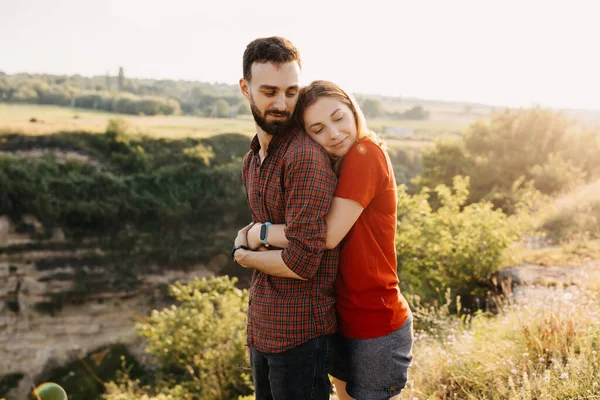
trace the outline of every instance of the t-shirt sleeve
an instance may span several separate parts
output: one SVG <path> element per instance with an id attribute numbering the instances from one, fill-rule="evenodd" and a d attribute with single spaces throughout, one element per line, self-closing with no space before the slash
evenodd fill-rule
<path id="1" fill-rule="evenodd" d="M 384 152 L 379 146 L 369 140 L 365 140 L 360 142 L 350 149 L 342 163 L 338 183 L 334 197 L 338 197 L 356 201 L 366 208 L 372 200 L 385 185 L 389 179 L 389 170 Z"/>

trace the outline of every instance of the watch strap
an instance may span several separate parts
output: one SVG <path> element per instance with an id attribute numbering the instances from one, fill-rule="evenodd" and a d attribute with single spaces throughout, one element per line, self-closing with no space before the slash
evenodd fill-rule
<path id="1" fill-rule="evenodd" d="M 265 222 L 261 227 L 260 235 L 260 239 L 265 246 L 268 247 L 271 245 L 267 242 L 268 229 L 271 224 L 270 222 Z"/>
<path id="2" fill-rule="evenodd" d="M 234 245 L 231 251 L 231 257 L 234 262 L 235 260 L 235 252 L 240 249 L 249 250 L 249 249 L 247 246 L 243 245 Z"/>

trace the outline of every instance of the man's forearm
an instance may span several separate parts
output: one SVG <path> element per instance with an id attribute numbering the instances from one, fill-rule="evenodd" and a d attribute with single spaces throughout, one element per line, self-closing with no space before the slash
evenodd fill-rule
<path id="1" fill-rule="evenodd" d="M 235 259 L 237 263 L 247 268 L 251 268 L 272 276 L 283 277 L 304 280 L 306 280 L 295 273 L 283 262 L 281 250 L 261 251 L 251 251 L 242 249 L 235 252 Z"/>

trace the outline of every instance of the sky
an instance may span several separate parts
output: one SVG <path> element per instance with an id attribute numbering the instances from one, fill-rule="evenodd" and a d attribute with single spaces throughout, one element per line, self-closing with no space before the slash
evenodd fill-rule
<path id="1" fill-rule="evenodd" d="M 431 0 L 319 0 L 283 1 L 243 0 L 0 0 L 0 70 L 10 74 L 19 72 L 92 75 L 117 74 L 119 66 L 123 66 L 126 76 L 140 78 L 179 79 L 236 84 L 242 73 L 242 54 L 247 44 L 255 38 L 277 35 L 291 40 L 300 51 L 303 64 L 302 84 L 321 78 L 334 81 L 350 92 L 357 93 L 479 103 L 502 106 L 600 109 L 600 2 L 573 0 L 558 1 L 518 0 L 437 1 Z"/>

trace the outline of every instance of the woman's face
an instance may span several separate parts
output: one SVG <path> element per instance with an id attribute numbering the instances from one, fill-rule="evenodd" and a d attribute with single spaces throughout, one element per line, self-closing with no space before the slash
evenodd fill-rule
<path id="1" fill-rule="evenodd" d="M 332 97 L 321 97 L 304 111 L 304 116 L 305 129 L 308 135 L 316 142 L 323 147 L 328 154 L 337 158 L 345 156 L 348 151 L 357 142 L 357 129 L 355 120 L 352 112 L 349 107 L 339 100 Z"/>

